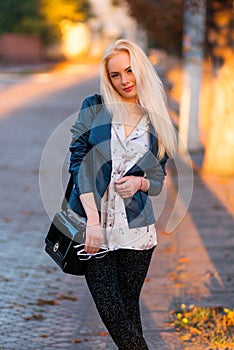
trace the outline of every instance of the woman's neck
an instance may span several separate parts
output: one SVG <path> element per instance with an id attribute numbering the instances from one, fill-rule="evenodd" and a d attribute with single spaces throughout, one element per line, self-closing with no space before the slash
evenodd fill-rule
<path id="1" fill-rule="evenodd" d="M 125 132 L 125 136 L 126 138 L 134 131 L 141 120 L 144 114 L 142 109 L 137 106 L 138 105 L 134 105 L 128 110 L 129 112 L 125 117 L 123 121 L 124 128 Z"/>

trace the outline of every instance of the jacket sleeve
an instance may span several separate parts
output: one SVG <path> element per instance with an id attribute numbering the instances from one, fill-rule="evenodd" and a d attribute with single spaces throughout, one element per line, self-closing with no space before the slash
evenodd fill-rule
<path id="1" fill-rule="evenodd" d="M 151 169 L 146 172 L 146 178 L 150 181 L 150 185 L 148 190 L 148 194 L 151 196 L 155 196 L 159 194 L 160 193 L 162 189 L 165 176 L 162 169 L 161 165 L 158 162 L 157 166 L 152 167 Z"/>
<path id="2" fill-rule="evenodd" d="M 95 105 L 98 104 L 97 99 L 95 94 L 86 98 L 83 102 L 77 119 L 75 123 L 71 128 L 72 136 L 72 141 L 69 149 L 71 153 L 70 160 L 70 164 L 69 171 L 72 175 L 74 184 L 77 191 L 78 195 L 85 192 L 92 192 L 91 180 L 90 175 L 90 171 L 87 172 L 85 179 L 86 188 L 82 190 L 82 182 L 84 182 L 84 179 L 79 178 L 79 171 L 81 164 L 85 161 L 87 164 L 91 146 L 88 141 L 91 126 L 93 121 L 95 117 Z"/>
<path id="3" fill-rule="evenodd" d="M 154 162 L 154 166 L 146 170 L 146 174 L 147 178 L 150 182 L 150 185 L 148 190 L 148 194 L 151 196 L 155 196 L 159 194 L 161 192 L 163 185 L 166 173 L 165 169 L 165 165 L 168 159 L 168 156 L 166 155 L 159 161 Z"/>

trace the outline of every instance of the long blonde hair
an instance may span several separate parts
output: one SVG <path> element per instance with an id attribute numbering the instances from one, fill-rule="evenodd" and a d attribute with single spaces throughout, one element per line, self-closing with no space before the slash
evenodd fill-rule
<path id="1" fill-rule="evenodd" d="M 165 94 L 162 83 L 156 71 L 141 48 L 136 44 L 125 39 L 119 39 L 106 50 L 101 61 L 100 72 L 100 88 L 105 104 L 112 115 L 119 112 L 123 111 L 124 104 L 122 99 L 111 83 L 107 67 L 107 64 L 110 58 L 121 52 L 129 52 L 131 68 L 136 80 L 138 99 L 139 105 L 146 111 L 158 137 L 158 152 L 157 156 L 160 160 L 167 153 L 171 158 L 175 154 L 176 148 L 176 134 L 167 110 Z"/>

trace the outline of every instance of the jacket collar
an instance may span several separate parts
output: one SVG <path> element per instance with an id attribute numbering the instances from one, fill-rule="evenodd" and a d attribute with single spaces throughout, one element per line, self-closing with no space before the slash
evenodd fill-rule
<path id="1" fill-rule="evenodd" d="M 111 138 L 111 116 L 109 112 L 105 106 L 103 105 L 101 106 L 99 105 L 97 113 L 92 123 L 89 138 L 89 142 L 94 146 L 102 153 L 103 153 L 108 160 L 112 159 L 111 158 L 110 140 Z"/>

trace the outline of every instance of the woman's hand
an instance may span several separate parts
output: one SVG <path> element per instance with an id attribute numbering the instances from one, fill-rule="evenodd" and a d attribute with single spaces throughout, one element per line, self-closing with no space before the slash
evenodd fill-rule
<path id="1" fill-rule="evenodd" d="M 117 193 L 123 198 L 127 198 L 131 197 L 139 190 L 141 185 L 141 181 L 139 177 L 133 176 L 127 176 L 120 179 L 115 182 Z"/>
<path id="2" fill-rule="evenodd" d="M 80 195 L 80 199 L 81 201 L 87 216 L 86 235 L 85 247 L 84 249 L 86 253 L 91 254 L 95 254 L 100 250 L 101 246 L 104 242 L 104 239 L 99 219 L 99 216 L 94 197 L 94 194 L 91 192 L 87 193 L 84 193 Z"/>
<path id="3" fill-rule="evenodd" d="M 92 223 L 92 221 L 88 219 L 87 221 L 86 230 L 86 236 L 85 247 L 84 249 L 86 253 L 91 254 L 95 254 L 99 251 L 101 247 L 104 242 L 103 232 L 102 231 L 100 223 Z"/>
<path id="4" fill-rule="evenodd" d="M 116 188 L 116 190 L 122 198 L 129 198 L 133 196 L 138 190 L 144 191 L 144 192 L 148 191 L 150 184 L 149 180 L 144 178 L 145 177 L 131 176 L 125 176 L 115 182 Z"/>

